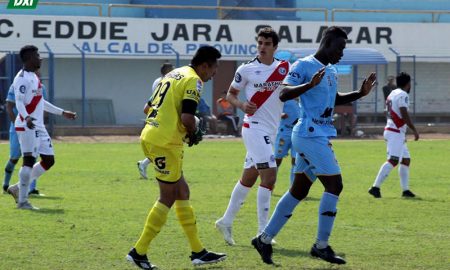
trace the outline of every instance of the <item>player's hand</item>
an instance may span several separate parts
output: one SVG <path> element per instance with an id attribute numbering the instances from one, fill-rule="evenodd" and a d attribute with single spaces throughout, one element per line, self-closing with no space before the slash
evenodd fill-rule
<path id="1" fill-rule="evenodd" d="M 187 135 L 187 136 L 189 140 L 188 145 L 188 147 L 193 147 L 191 146 L 196 145 L 201 141 L 202 141 L 203 136 L 205 133 L 202 129 L 198 128 L 197 128 L 196 132 L 192 133 L 193 134 Z"/>
<path id="2" fill-rule="evenodd" d="M 310 87 L 314 87 L 320 83 L 325 74 L 325 67 L 323 67 L 317 71 L 313 76 L 310 82 L 308 83 L 312 86 Z"/>
<path id="3" fill-rule="evenodd" d="M 251 115 L 255 113 L 257 109 L 257 105 L 254 103 L 250 101 L 247 101 L 243 103 L 241 108 L 243 112 L 244 112 Z"/>
<path id="4" fill-rule="evenodd" d="M 288 118 L 288 114 L 286 113 L 282 113 L 281 115 L 281 119 L 285 119 Z"/>
<path id="5" fill-rule="evenodd" d="M 77 118 L 77 116 L 76 112 L 67 111 L 63 111 L 63 114 L 62 114 L 65 118 L 73 120 Z"/>
<path id="6" fill-rule="evenodd" d="M 419 140 L 419 134 L 415 129 L 414 131 L 414 140 L 417 141 Z"/>
<path id="7" fill-rule="evenodd" d="M 359 91 L 359 92 L 361 95 L 363 97 L 369 94 L 372 88 L 375 86 L 376 82 L 376 76 L 375 72 L 372 72 L 369 76 L 368 78 L 364 79 L 364 80 Z"/>
<path id="8" fill-rule="evenodd" d="M 32 122 L 36 119 L 30 116 L 27 116 L 25 120 L 26 120 L 26 126 L 30 129 L 34 129 L 35 125 L 35 124 Z"/>

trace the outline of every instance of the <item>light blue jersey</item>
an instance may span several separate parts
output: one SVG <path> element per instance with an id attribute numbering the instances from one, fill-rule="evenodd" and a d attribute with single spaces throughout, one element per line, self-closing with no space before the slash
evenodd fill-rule
<path id="1" fill-rule="evenodd" d="M 335 100 L 337 92 L 337 69 L 332 65 L 326 65 L 325 74 L 320 84 L 317 85 L 300 96 L 300 102 L 302 109 L 302 114 L 298 122 L 294 128 L 294 132 L 297 136 L 306 137 L 336 137 L 336 131 L 332 118 L 335 104 Z M 315 73 L 324 66 L 312 55 L 301 59 L 297 60 L 292 66 L 288 75 L 285 79 L 283 83 L 295 86 L 309 82 Z"/>
<path id="2" fill-rule="evenodd" d="M 293 127 L 299 118 L 300 116 L 300 108 L 298 102 L 295 100 L 289 100 L 284 103 L 283 109 L 283 113 L 287 114 L 288 117 L 284 119 L 281 119 L 280 123 L 280 127 Z"/>
<path id="3" fill-rule="evenodd" d="M 295 155 L 295 152 L 291 143 L 291 139 L 293 128 L 295 124 L 300 116 L 300 108 L 298 102 L 295 100 L 289 100 L 284 103 L 283 111 L 288 117 L 280 120 L 280 124 L 277 132 L 277 136 L 275 142 L 275 158 L 280 159 L 288 155 L 289 150 L 291 151 L 291 155 L 294 159 Z"/>

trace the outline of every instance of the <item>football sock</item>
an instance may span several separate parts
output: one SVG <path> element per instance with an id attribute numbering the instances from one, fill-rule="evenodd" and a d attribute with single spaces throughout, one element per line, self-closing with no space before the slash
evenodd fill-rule
<path id="1" fill-rule="evenodd" d="M 328 240 L 332 230 L 337 210 L 336 207 L 339 197 L 333 194 L 326 192 L 324 192 L 321 199 L 319 208 L 319 212 L 318 229 L 316 246 L 320 249 L 324 248 L 328 246 Z"/>
<path id="2" fill-rule="evenodd" d="M 5 186 L 9 186 L 10 180 L 16 164 L 12 163 L 9 159 L 5 167 L 5 174 L 3 184 Z"/>
<path id="3" fill-rule="evenodd" d="M 409 190 L 409 166 L 403 165 L 405 164 L 400 164 L 398 171 L 399 173 L 401 186 L 403 190 L 404 191 Z"/>
<path id="4" fill-rule="evenodd" d="M 32 169 L 31 167 L 26 166 L 22 166 L 20 170 L 19 171 L 19 197 L 18 202 L 21 203 L 27 201 L 30 181 L 30 177 Z"/>
<path id="5" fill-rule="evenodd" d="M 270 242 L 279 232 L 291 216 L 293 211 L 300 201 L 293 197 L 289 191 L 287 191 L 278 202 L 272 215 L 262 235 L 262 239 L 264 243 L 269 244 Z"/>
<path id="6" fill-rule="evenodd" d="M 242 185 L 240 181 L 238 181 L 234 188 L 230 199 L 229 204 L 222 218 L 221 219 L 223 223 L 227 225 L 231 225 L 237 213 L 240 209 L 246 198 L 250 190 L 250 187 L 245 187 L 247 186 Z"/>
<path id="7" fill-rule="evenodd" d="M 150 164 L 150 160 L 147 158 L 143 159 L 145 160 L 140 161 L 141 164 L 146 167 Z"/>
<path id="8" fill-rule="evenodd" d="M 42 166 L 41 162 L 36 162 L 38 163 L 35 163 L 31 172 L 31 179 L 35 179 L 39 178 L 42 174 L 46 172 L 46 169 Z"/>
<path id="9" fill-rule="evenodd" d="M 138 254 L 142 255 L 146 254 L 151 241 L 153 240 L 160 231 L 162 227 L 165 223 L 167 219 L 167 215 L 170 209 L 165 205 L 157 201 L 150 210 L 145 224 L 144 229 L 139 239 L 135 244 L 135 248 Z"/>
<path id="10" fill-rule="evenodd" d="M 270 206 L 271 196 L 272 190 L 268 188 L 261 186 L 258 187 L 257 196 L 257 204 L 258 226 L 258 233 L 262 232 L 266 225 L 267 225 Z"/>
<path id="11" fill-rule="evenodd" d="M 295 175 L 295 167 L 296 166 L 292 165 L 290 171 L 290 185 L 291 187 L 294 181 Z"/>
<path id="12" fill-rule="evenodd" d="M 373 186 L 379 188 L 381 185 L 385 180 L 391 171 L 394 167 L 393 166 L 390 162 L 387 161 L 382 165 L 374 182 Z"/>
<path id="13" fill-rule="evenodd" d="M 35 190 L 37 185 L 37 180 L 35 179 L 33 180 L 32 180 L 29 188 L 29 192 Z"/>
<path id="14" fill-rule="evenodd" d="M 191 250 L 196 253 L 202 251 L 204 248 L 198 236 L 198 231 L 197 229 L 195 216 L 191 205 L 189 200 L 175 200 L 175 208 L 176 214 L 181 225 L 187 237 L 191 247 Z"/>

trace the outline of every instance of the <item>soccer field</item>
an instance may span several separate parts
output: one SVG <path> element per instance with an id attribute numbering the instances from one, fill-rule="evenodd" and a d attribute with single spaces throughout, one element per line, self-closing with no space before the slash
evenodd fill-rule
<path id="1" fill-rule="evenodd" d="M 346 258 L 348 264 L 338 267 L 310 257 L 308 251 L 315 240 L 319 200 L 323 189 L 319 182 L 311 188 L 310 196 L 297 207 L 292 217 L 276 239 L 278 243 L 274 248 L 274 260 L 284 269 L 450 269 L 450 140 L 424 140 L 408 144 L 412 157 L 410 179 L 410 189 L 419 196 L 415 199 L 402 199 L 397 170 L 393 171 L 382 187 L 383 198 L 375 199 L 367 193 L 381 165 L 386 159 L 384 141 L 369 141 L 339 140 L 334 142 L 335 153 L 342 169 L 344 188 L 338 207 L 338 213 L 330 243 L 338 254 Z M 32 197 L 31 201 L 40 211 L 17 211 L 10 195 L 0 195 L 0 269 L 136 269 L 125 261 L 125 256 L 140 235 L 149 209 L 158 197 L 158 188 L 155 180 L 140 180 L 135 161 L 143 157 L 138 143 L 67 143 L 55 142 L 56 164 L 37 184 L 46 197 Z M 264 265 L 250 243 L 257 231 L 256 208 L 256 188 L 252 191 L 235 221 L 233 228 L 236 247 L 227 246 L 214 227 L 214 221 L 222 215 L 227 205 L 230 194 L 242 170 L 244 147 L 241 141 L 205 141 L 195 147 L 185 149 L 184 172 L 191 189 L 191 196 L 201 239 L 209 250 L 228 253 L 227 261 L 201 269 L 270 269 L 274 267 Z M 148 258 L 161 269 L 192 269 L 188 244 L 172 210 L 166 224 L 157 238 L 152 242 Z M 285 159 L 280 171 L 277 184 L 273 194 L 271 211 L 289 185 L 289 161 Z M 1 164 L 5 164 L 8 154 L 8 144 L 0 144 Z M 17 182 L 18 165 L 11 182 Z M 149 168 L 149 176 L 153 179 L 153 170 Z"/>

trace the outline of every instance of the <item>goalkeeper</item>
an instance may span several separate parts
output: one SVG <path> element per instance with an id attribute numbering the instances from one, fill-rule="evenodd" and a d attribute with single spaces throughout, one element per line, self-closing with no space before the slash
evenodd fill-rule
<path id="1" fill-rule="evenodd" d="M 198 265 L 218 262 L 226 258 L 225 254 L 211 252 L 206 250 L 200 240 L 197 231 L 196 220 L 189 199 L 189 188 L 182 171 L 183 155 L 183 141 L 190 146 L 197 145 L 202 138 L 202 133 L 194 115 L 199 101 L 203 83 L 209 80 L 215 75 L 218 65 L 217 60 L 222 56 L 218 50 L 210 46 L 205 46 L 198 49 L 193 58 L 190 65 L 175 69 L 169 73 L 159 82 L 147 104 L 148 110 L 146 124 L 140 136 L 141 144 L 144 154 L 153 162 L 160 190 L 160 196 L 150 210 L 143 230 L 139 239 L 125 258 L 141 269 L 154 269 L 146 256 L 151 242 L 161 230 L 166 221 L 169 210 L 174 204 L 177 217 L 189 241 L 192 252 L 190 257 L 193 264 Z"/>

